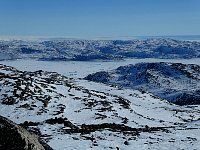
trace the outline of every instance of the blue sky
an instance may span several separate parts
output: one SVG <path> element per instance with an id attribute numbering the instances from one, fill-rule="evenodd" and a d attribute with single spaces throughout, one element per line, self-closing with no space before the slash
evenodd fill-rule
<path id="1" fill-rule="evenodd" d="M 148 35 L 146 36 L 172 35 L 200 35 L 200 0 L 0 0 L 0 35 L 3 36 L 11 35 L 18 36 L 57 36 L 80 37 L 109 37 L 132 36 L 141 36 Z"/>

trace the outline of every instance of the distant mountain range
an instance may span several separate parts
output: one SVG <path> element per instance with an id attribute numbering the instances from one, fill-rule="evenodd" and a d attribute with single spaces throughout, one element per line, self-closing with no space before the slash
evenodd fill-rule
<path id="1" fill-rule="evenodd" d="M 105 60 L 111 60 L 129 58 L 187 58 L 200 58 L 200 42 L 194 41 L 182 41 L 170 39 L 157 38 L 153 39 L 149 39 L 141 40 L 137 39 L 133 40 L 80 40 L 66 39 L 32 40 L 0 40 L 0 60 L 5 60 L 24 59 L 28 58 L 42 60 L 71 60 L 86 61 L 98 59 Z"/>

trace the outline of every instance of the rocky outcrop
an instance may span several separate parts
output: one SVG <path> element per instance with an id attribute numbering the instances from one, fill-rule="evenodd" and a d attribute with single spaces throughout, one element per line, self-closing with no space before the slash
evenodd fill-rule
<path id="1" fill-rule="evenodd" d="M 140 90 L 140 91 L 153 93 L 153 94 L 176 104 L 181 105 L 191 105 L 200 104 L 200 95 L 199 91 L 200 87 L 200 76 L 199 78 L 200 70 L 200 66 L 192 64 L 170 63 L 161 62 L 159 63 L 141 63 L 134 65 L 121 66 L 115 70 L 107 72 L 103 71 L 88 75 L 85 79 L 88 80 L 108 84 L 113 86 L 129 88 Z"/>
<path id="2" fill-rule="evenodd" d="M 1 116 L 0 117 L 0 149 L 5 150 L 48 150 L 46 149 L 50 150 L 50 148 L 45 148 L 39 141 L 39 137 L 36 135 L 30 133 L 25 129 L 11 121 Z"/>

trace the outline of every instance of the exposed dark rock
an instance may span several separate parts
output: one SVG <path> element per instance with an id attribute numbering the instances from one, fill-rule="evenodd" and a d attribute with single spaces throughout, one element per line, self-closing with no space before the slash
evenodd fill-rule
<path id="1" fill-rule="evenodd" d="M 198 94 L 200 93 L 196 94 L 183 93 L 178 96 L 177 97 L 176 101 L 174 103 L 178 105 L 193 105 L 200 104 L 200 94 Z"/>
<path id="2" fill-rule="evenodd" d="M 127 141 L 124 142 L 125 145 L 129 145 L 129 142 Z"/>
<path id="3" fill-rule="evenodd" d="M 53 120 L 53 118 L 46 120 L 46 123 L 51 124 L 64 124 L 65 127 L 70 127 L 72 129 L 77 129 L 79 128 L 72 123 L 66 118 L 60 118 L 62 117 L 58 118 L 56 116 Z"/>
<path id="4" fill-rule="evenodd" d="M 1 116 L 0 117 L 0 149 L 7 150 L 51 150 L 51 148 L 47 146 L 46 147 L 41 144 L 37 135 L 31 134 L 25 129 L 11 121 Z"/>
<path id="5" fill-rule="evenodd" d="M 146 126 L 143 128 L 134 128 L 127 126 L 126 126 L 122 124 L 108 123 L 104 123 L 102 124 L 88 124 L 90 125 L 83 124 L 82 123 L 81 128 L 71 129 L 66 129 L 64 130 L 67 134 L 71 133 L 75 133 L 88 134 L 92 132 L 105 130 L 105 129 L 109 130 L 113 132 L 120 132 L 126 134 L 130 134 L 134 136 L 140 135 L 138 134 L 141 132 L 148 132 L 163 131 L 167 131 L 168 128 L 175 128 L 173 127 L 150 127 Z"/>
<path id="6" fill-rule="evenodd" d="M 2 104 L 11 105 L 15 104 L 16 103 L 16 99 L 13 97 L 9 97 L 5 98 L 2 102 Z"/>

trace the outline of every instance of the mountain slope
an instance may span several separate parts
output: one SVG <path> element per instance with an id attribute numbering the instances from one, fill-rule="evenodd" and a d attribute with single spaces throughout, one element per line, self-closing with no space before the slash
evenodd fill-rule
<path id="1" fill-rule="evenodd" d="M 143 91 L 147 91 L 152 93 L 160 97 L 169 101 L 180 105 L 193 104 L 200 104 L 200 66 L 196 65 L 189 64 L 189 65 L 178 63 L 138 63 L 140 64 L 133 65 L 123 66 L 109 72 L 99 72 L 94 74 L 88 75 L 85 79 L 92 81 L 105 83 L 128 88 L 137 89 Z"/>
<path id="2" fill-rule="evenodd" d="M 77 81 L 54 72 L 38 71 L 33 72 L 21 71 L 9 66 L 0 65 L 1 78 L 0 79 L 0 115 L 6 117 L 19 124 L 28 130 L 37 134 L 42 138 L 54 149 L 132 149 L 140 147 L 141 150 L 146 148 L 155 149 L 160 145 L 165 146 L 169 148 L 176 144 L 178 148 L 189 147 L 192 142 L 194 148 L 199 146 L 199 128 L 198 123 L 200 111 L 198 106 L 177 106 L 160 99 L 149 93 L 142 93 L 136 90 L 121 90 L 117 88 L 106 86 L 102 84 L 94 83 L 83 80 L 79 81 L 77 86 Z M 175 135 L 179 136 L 178 140 L 169 140 L 176 137 Z M 187 132 L 187 137 L 181 135 Z"/>

